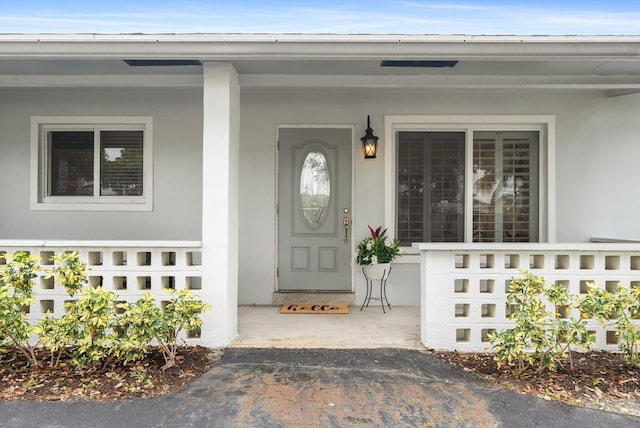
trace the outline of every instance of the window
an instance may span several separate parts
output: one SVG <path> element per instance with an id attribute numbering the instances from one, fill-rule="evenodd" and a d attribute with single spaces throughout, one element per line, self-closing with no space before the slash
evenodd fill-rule
<path id="1" fill-rule="evenodd" d="M 473 242 L 538 242 L 538 225 L 538 156 L 539 136 L 537 131 L 503 132 L 488 132 L 474 132 L 473 141 Z"/>
<path id="2" fill-rule="evenodd" d="M 414 121 L 412 117 L 386 117 L 387 142 L 391 142 L 392 154 L 386 161 L 386 171 L 391 183 L 385 190 L 387 224 L 392 224 L 393 233 L 405 248 L 416 242 L 537 242 L 549 235 L 548 214 L 540 211 L 550 206 L 545 202 L 549 192 L 540 184 L 550 182 L 548 166 L 540 162 L 541 155 L 547 154 L 549 128 L 553 126 L 553 118 L 547 116 L 523 117 L 523 123 L 517 123 L 518 116 L 502 118 L 499 124 L 484 123 L 484 117 L 465 117 L 460 119 L 472 119 L 475 123 L 454 123 L 457 117 L 422 117 L 426 122 Z"/>
<path id="3" fill-rule="evenodd" d="M 93 117 L 89 118 L 33 117 L 32 122 L 32 152 L 38 167 L 32 167 L 32 208 L 58 210 L 101 210 L 148 211 L 152 209 L 151 194 L 152 149 L 151 144 L 152 123 L 151 118 L 107 118 Z"/>
<path id="4" fill-rule="evenodd" d="M 397 156 L 397 236 L 403 246 L 409 246 L 411 242 L 462 242 L 464 238 L 464 180 L 465 134 L 460 132 L 414 132 L 408 131 L 398 133 Z"/>

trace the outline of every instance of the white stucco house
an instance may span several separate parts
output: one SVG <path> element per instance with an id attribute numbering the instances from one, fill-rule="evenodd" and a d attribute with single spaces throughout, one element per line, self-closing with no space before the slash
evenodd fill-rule
<path id="1" fill-rule="evenodd" d="M 231 344 L 237 332 L 237 305 L 271 305 L 288 292 L 342 293 L 348 302 L 363 302 L 365 279 L 351 264 L 354 247 L 368 232 L 367 225 L 382 225 L 403 244 L 405 254 L 394 264 L 387 291 L 393 305 L 421 305 L 422 341 L 429 347 L 479 349 L 486 346 L 486 334 L 506 324 L 505 282 L 521 268 L 528 268 L 581 294 L 591 280 L 605 287 L 640 285 L 640 36 L 554 36 L 254 35 L 250 34 L 84 35 L 0 35 L 0 253 L 24 249 L 44 256 L 76 248 L 92 268 L 90 282 L 118 291 L 125 301 L 164 287 L 192 288 L 216 308 L 206 314 L 201 336 L 189 339 L 210 347 Z M 29 312 L 34 321 L 48 310 L 63 313 L 65 295 L 41 277 L 36 305 Z M 379 137 L 376 157 L 365 158 L 361 145 L 369 115 L 372 132 Z M 599 348 L 615 347 L 614 336 L 594 323 Z"/>

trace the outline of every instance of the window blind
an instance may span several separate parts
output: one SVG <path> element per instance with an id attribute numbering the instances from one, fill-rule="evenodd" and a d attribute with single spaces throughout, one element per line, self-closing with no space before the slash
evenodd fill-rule
<path id="1" fill-rule="evenodd" d="M 464 132 L 400 132 L 398 136 L 398 153 L 397 210 L 398 216 L 397 223 L 398 239 L 402 245 L 409 245 L 413 242 L 462 242 L 464 238 L 464 146 L 465 136 Z"/>
<path id="2" fill-rule="evenodd" d="M 483 132 L 474 132 L 473 153 L 473 242 L 534 242 L 538 240 L 538 145 L 539 136 L 537 131 L 515 132 Z"/>
<path id="3" fill-rule="evenodd" d="M 143 192 L 143 131 L 131 130 L 129 131 L 100 131 L 100 151 L 101 155 L 100 176 L 100 196 L 142 196 Z"/>

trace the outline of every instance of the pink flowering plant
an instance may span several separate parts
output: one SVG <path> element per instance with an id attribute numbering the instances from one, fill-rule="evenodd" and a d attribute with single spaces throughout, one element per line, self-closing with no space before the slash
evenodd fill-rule
<path id="1" fill-rule="evenodd" d="M 356 259 L 356 263 L 360 265 L 366 265 L 392 262 L 400 254 L 399 243 L 398 239 L 392 239 L 386 236 L 387 229 L 382 230 L 381 226 L 374 230 L 371 226 L 368 226 L 371 235 L 362 240 L 357 247 Z"/>

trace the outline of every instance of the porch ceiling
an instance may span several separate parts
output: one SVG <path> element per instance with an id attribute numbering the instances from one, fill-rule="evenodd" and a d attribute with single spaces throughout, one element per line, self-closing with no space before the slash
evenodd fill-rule
<path id="1" fill-rule="evenodd" d="M 123 59 L 180 59 L 231 62 L 238 72 L 242 86 L 307 87 L 404 87 L 486 89 L 506 88 L 610 90 L 614 94 L 640 91 L 640 37 L 632 36 L 568 37 L 461 36 L 340 36 L 270 35 L 0 35 L 0 86 L 198 86 L 202 84 L 200 66 L 167 66 L 129 67 Z M 457 66 L 450 68 L 380 67 L 381 60 L 458 60 Z"/>

